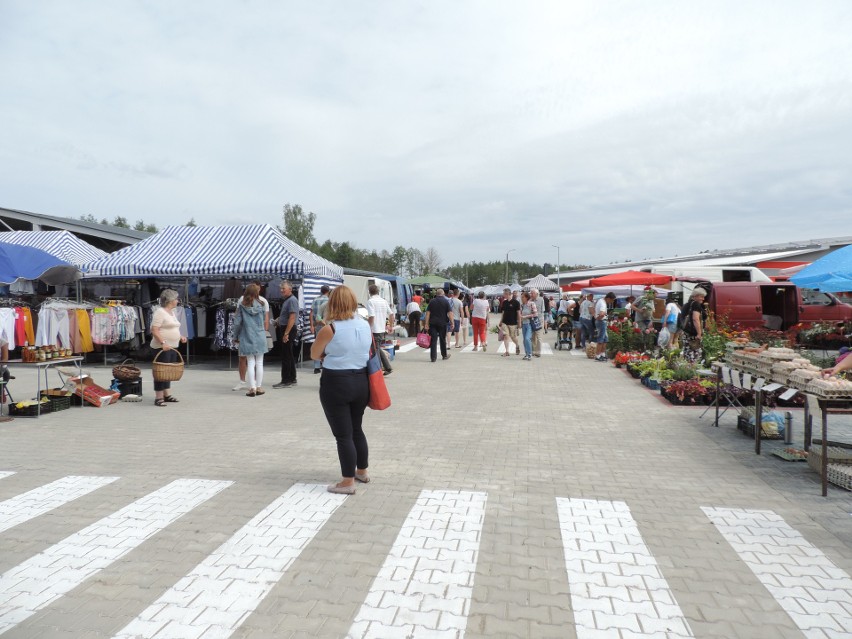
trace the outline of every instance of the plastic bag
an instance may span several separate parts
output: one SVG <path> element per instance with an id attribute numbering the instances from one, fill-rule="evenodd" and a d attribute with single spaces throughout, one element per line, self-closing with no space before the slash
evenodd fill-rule
<path id="1" fill-rule="evenodd" d="M 658 337 L 657 342 L 658 346 L 663 347 L 667 347 L 671 339 L 671 334 L 667 327 L 664 326 L 660 331 Z"/>

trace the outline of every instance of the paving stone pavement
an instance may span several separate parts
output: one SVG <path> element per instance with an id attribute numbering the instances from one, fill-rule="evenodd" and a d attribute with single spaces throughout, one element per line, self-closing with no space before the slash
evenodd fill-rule
<path id="1" fill-rule="evenodd" d="M 784 462 L 767 453 L 757 458 L 729 412 L 716 429 L 700 409 L 670 406 L 622 372 L 573 352 L 555 350 L 541 359 L 501 358 L 492 333 L 487 353 L 454 350 L 452 359 L 433 363 L 420 348 L 398 353 L 388 383 L 394 406 L 365 416 L 373 481 L 348 497 L 328 495 L 322 487 L 338 478 L 335 446 L 317 398 L 319 378 L 304 367 L 295 388 L 274 390 L 279 362 L 267 361 L 266 396 L 250 398 L 231 390 L 237 374 L 220 363 L 191 366 L 173 389 L 181 403 L 155 408 L 149 376 L 144 380 L 145 402 L 81 409 L 0 424 L 0 637 L 78 638 L 127 637 L 510 637 L 676 637 L 739 638 L 850 637 L 852 616 L 852 494 L 833 486 L 822 499 L 817 476 L 805 464 Z M 36 387 L 33 372 L 17 368 L 12 388 L 17 399 Z M 109 368 L 87 366 L 97 382 L 108 383 Z M 848 437 L 850 424 L 832 418 L 832 428 Z"/>

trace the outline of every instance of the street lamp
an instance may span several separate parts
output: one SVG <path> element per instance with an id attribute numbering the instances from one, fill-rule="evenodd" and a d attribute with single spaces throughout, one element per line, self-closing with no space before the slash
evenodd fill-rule
<path id="1" fill-rule="evenodd" d="M 508 286 L 510 285 L 509 278 L 509 269 L 508 265 L 509 253 L 510 253 L 516 250 L 517 249 L 510 249 L 506 254 L 506 285 Z"/>
<path id="2" fill-rule="evenodd" d="M 561 292 L 562 294 L 561 288 L 560 265 L 560 247 L 556 245 L 551 245 L 552 247 L 557 248 L 557 285 L 559 289 L 559 294 L 561 299 Z"/>

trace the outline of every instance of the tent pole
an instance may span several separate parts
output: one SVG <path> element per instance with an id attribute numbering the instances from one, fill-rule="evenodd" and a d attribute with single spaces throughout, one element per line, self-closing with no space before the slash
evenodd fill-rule
<path id="1" fill-rule="evenodd" d="M 188 305 L 189 301 L 189 278 L 185 278 L 185 289 L 184 304 L 185 310 Z M 189 366 L 190 364 L 190 341 L 187 335 L 186 350 L 186 365 Z M 184 316 L 186 319 L 186 314 L 184 311 Z"/>

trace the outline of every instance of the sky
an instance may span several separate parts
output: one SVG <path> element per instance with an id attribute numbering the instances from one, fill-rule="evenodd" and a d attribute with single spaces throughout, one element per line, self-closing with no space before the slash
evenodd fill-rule
<path id="1" fill-rule="evenodd" d="M 0 206 L 69 217 L 125 218 L 165 226 L 194 220 L 199 224 L 280 223 L 285 202 L 316 213 L 315 237 L 379 250 L 401 245 L 437 249 L 445 265 L 470 261 L 512 260 L 594 264 L 852 234 L 852 2 L 771 0 L 695 2 L 684 0 L 518 2 L 514 0 L 330 1 L 0 0 Z"/>

